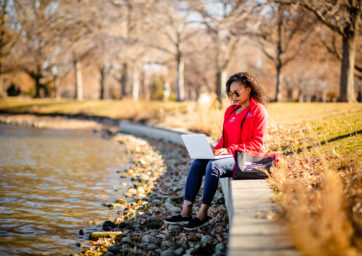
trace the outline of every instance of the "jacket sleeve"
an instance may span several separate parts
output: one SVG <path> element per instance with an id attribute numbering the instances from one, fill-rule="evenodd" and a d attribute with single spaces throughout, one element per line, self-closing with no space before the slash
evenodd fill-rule
<path id="1" fill-rule="evenodd" d="M 263 105 L 259 105 L 256 109 L 254 113 L 254 123 L 252 127 L 253 127 L 252 134 L 250 139 L 244 143 L 240 144 L 235 144 L 228 147 L 228 149 L 234 156 L 236 150 L 245 152 L 250 151 L 260 152 L 264 152 L 263 144 L 265 135 L 267 130 L 268 114 L 264 106 Z"/>

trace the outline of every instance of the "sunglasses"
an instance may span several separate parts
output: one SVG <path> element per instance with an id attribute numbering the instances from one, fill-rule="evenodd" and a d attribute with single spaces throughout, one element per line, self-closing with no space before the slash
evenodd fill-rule
<path id="1" fill-rule="evenodd" d="M 232 91 L 228 92 L 227 93 L 227 94 L 229 98 L 233 98 L 234 94 L 236 97 L 239 97 L 241 94 L 245 89 L 246 88 L 243 88 L 239 90 L 235 90 L 231 92 Z"/>

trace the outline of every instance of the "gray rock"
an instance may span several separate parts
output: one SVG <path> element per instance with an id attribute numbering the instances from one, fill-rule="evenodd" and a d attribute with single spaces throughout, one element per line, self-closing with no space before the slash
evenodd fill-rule
<path id="1" fill-rule="evenodd" d="M 182 231 L 182 227 L 179 225 L 169 225 L 168 227 L 168 231 L 172 232 L 173 233 L 178 233 Z"/>
<path id="2" fill-rule="evenodd" d="M 131 248 L 122 248 L 120 251 L 121 254 L 127 255 L 131 252 Z"/>
<path id="3" fill-rule="evenodd" d="M 102 255 L 105 256 L 114 256 L 115 254 L 109 251 L 104 254 Z"/>
<path id="4" fill-rule="evenodd" d="M 165 250 L 167 251 L 163 251 L 161 254 L 161 256 L 174 256 L 174 254 L 173 250 Z"/>
<path id="5" fill-rule="evenodd" d="M 161 206 L 162 205 L 162 201 L 157 199 L 154 199 L 151 204 L 153 206 Z"/>
<path id="6" fill-rule="evenodd" d="M 173 248 L 174 246 L 175 245 L 171 242 L 166 240 L 164 241 L 162 241 L 161 246 L 162 247 Z"/>
<path id="7" fill-rule="evenodd" d="M 122 244 L 123 243 L 131 244 L 132 242 L 130 238 L 128 237 L 123 237 L 121 240 Z"/>
<path id="8" fill-rule="evenodd" d="M 173 205 L 168 201 L 167 202 L 166 200 L 165 205 L 166 210 L 172 214 L 175 214 L 181 211 L 180 210 L 178 207 L 176 207 Z"/>
<path id="9" fill-rule="evenodd" d="M 215 246 L 215 250 L 220 251 L 224 251 L 225 249 L 225 247 L 223 243 L 219 243 Z"/>
<path id="10" fill-rule="evenodd" d="M 152 251 L 158 249 L 158 246 L 155 244 L 148 244 L 147 246 L 147 250 L 151 251 L 152 249 Z"/>
<path id="11" fill-rule="evenodd" d="M 111 246 L 107 248 L 108 252 L 114 253 L 115 254 L 119 253 L 121 248 L 117 245 L 112 245 L 114 246 Z"/>
<path id="12" fill-rule="evenodd" d="M 213 242 L 214 238 L 208 235 L 204 235 L 201 239 L 201 243 L 206 244 L 211 244 Z"/>
<path id="13" fill-rule="evenodd" d="M 156 216 L 152 216 L 150 217 L 146 220 L 146 224 L 148 228 L 152 228 L 157 229 L 161 228 L 163 224 L 163 220 L 160 218 Z"/>
<path id="14" fill-rule="evenodd" d="M 224 253 L 220 251 L 216 251 L 216 252 L 211 255 L 214 256 L 224 256 L 225 254 Z"/>
<path id="15" fill-rule="evenodd" d="M 158 243 L 158 239 L 156 237 L 148 235 L 144 235 L 142 238 L 142 242 L 145 243 L 159 244 Z"/>
<path id="16" fill-rule="evenodd" d="M 174 251 L 174 253 L 176 256 L 180 256 L 183 255 L 184 251 L 185 251 L 184 248 L 181 247 L 177 249 Z"/>

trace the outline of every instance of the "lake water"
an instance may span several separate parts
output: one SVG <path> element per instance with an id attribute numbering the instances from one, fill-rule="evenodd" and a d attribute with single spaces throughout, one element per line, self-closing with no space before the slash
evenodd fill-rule
<path id="1" fill-rule="evenodd" d="M 101 205 L 105 201 L 112 201 L 120 197 L 123 191 L 117 171 L 123 169 L 123 163 L 127 162 L 129 157 L 125 151 L 124 147 L 117 142 L 103 138 L 88 130 L 69 130 L 45 129 L 0 125 L 0 255 L 68 255 L 73 252 L 80 253 L 80 248 L 75 244 L 81 241 L 78 233 L 80 229 L 95 228 L 95 226 L 87 224 L 89 220 L 102 222 L 109 216 L 114 216 L 114 211 Z"/>

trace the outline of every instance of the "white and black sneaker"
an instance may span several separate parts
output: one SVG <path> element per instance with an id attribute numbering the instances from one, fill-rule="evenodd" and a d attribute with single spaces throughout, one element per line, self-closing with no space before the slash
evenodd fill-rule
<path id="1" fill-rule="evenodd" d="M 201 220 L 200 219 L 196 217 L 192 218 L 189 223 L 184 226 L 184 229 L 187 230 L 192 230 L 197 229 L 204 226 L 208 225 L 210 222 L 210 218 L 207 216 L 205 219 Z"/>
<path id="2" fill-rule="evenodd" d="M 165 218 L 164 223 L 169 224 L 188 224 L 192 219 L 192 217 L 190 216 L 184 217 L 179 214 L 179 215 L 172 216 Z"/>

